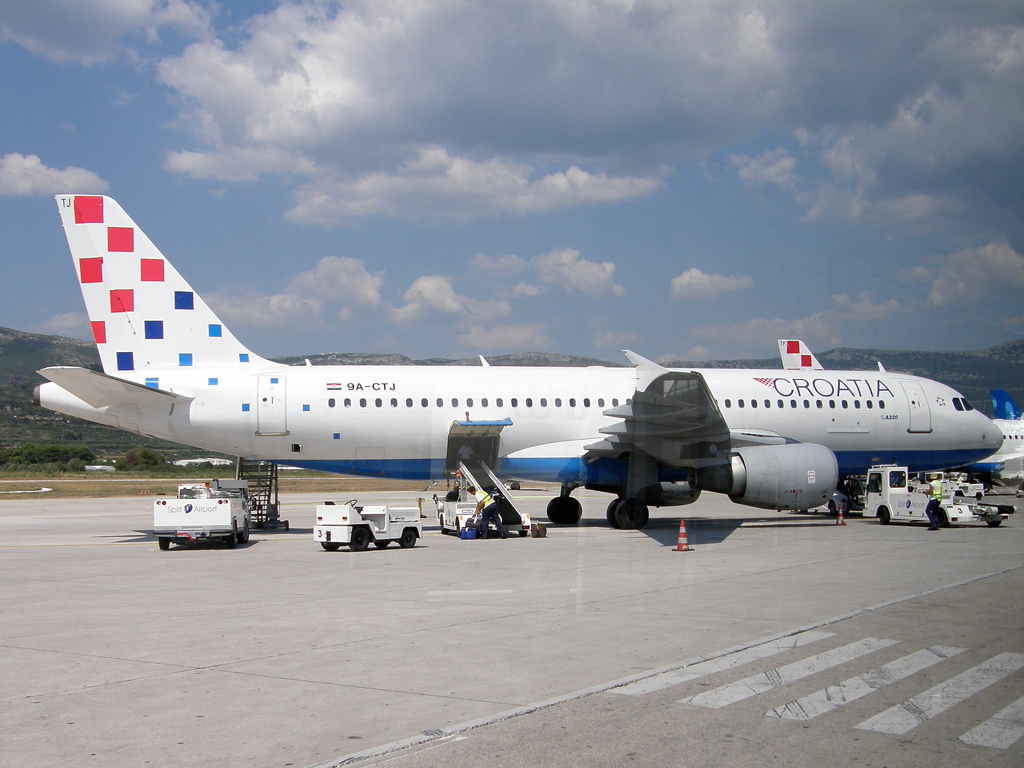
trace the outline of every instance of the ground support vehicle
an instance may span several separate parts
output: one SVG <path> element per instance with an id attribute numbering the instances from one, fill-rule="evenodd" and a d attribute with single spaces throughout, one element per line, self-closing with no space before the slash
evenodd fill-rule
<path id="1" fill-rule="evenodd" d="M 459 536 L 461 531 L 466 527 L 467 521 L 474 516 L 477 504 L 476 500 L 471 497 L 466 502 L 457 498 L 441 500 L 435 494 L 434 499 L 437 510 L 437 516 L 442 534 L 450 534 Z M 528 537 L 530 530 L 530 518 L 528 513 L 518 513 L 519 522 L 503 518 L 503 524 L 508 534 L 517 534 L 521 537 Z M 496 528 L 492 522 L 489 526 L 489 537 L 498 535 Z"/>
<path id="2" fill-rule="evenodd" d="M 251 505 L 246 481 L 214 479 L 206 483 L 179 485 L 177 499 L 155 499 L 154 504 L 154 532 L 158 538 L 160 549 L 164 551 L 170 549 L 170 544 L 219 539 L 230 548 L 248 541 L 251 523 Z"/>
<path id="3" fill-rule="evenodd" d="M 422 536 L 422 526 L 420 522 L 420 512 L 418 507 L 390 507 L 382 505 L 359 505 L 355 499 L 341 504 L 329 502 L 316 506 L 316 521 L 312 536 L 326 551 L 336 551 L 346 544 L 353 551 L 364 551 L 372 541 L 376 548 L 384 549 L 396 540 L 403 549 L 415 546 L 416 540 Z"/>
<path id="4" fill-rule="evenodd" d="M 895 521 L 918 522 L 929 522 L 925 510 L 930 497 L 924 493 L 924 486 L 916 487 L 910 483 L 908 468 L 895 466 L 874 466 L 869 469 L 864 517 L 876 517 L 883 526 Z M 979 503 L 961 498 L 946 497 L 936 512 L 940 527 L 947 527 L 952 523 L 984 522 L 993 527 L 999 526 L 1014 511 L 1014 507 Z"/>

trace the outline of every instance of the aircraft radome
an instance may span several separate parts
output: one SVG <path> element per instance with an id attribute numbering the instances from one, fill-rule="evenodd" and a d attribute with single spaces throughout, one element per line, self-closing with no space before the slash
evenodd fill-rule
<path id="1" fill-rule="evenodd" d="M 497 367 L 452 368 L 385 366 L 287 366 L 258 357 L 239 341 L 112 198 L 68 194 L 56 198 L 104 371 L 57 366 L 40 371 L 50 381 L 37 388 L 36 402 L 52 410 L 142 434 L 225 453 L 340 473 L 397 478 L 438 479 L 456 465 L 457 452 L 467 446 L 500 477 L 560 483 L 562 493 L 548 504 L 548 517 L 555 523 L 576 524 L 582 509 L 570 492 L 580 486 L 614 494 L 607 517 L 616 528 L 643 527 L 650 507 L 690 504 L 704 491 L 728 494 L 735 503 L 770 509 L 805 509 L 826 503 L 842 476 L 865 472 L 872 463 L 895 462 L 922 471 L 970 464 L 997 451 L 1002 438 L 996 426 L 949 387 L 922 377 L 879 371 L 668 369 L 629 351 L 625 353 L 633 367 L 543 368 Z"/>

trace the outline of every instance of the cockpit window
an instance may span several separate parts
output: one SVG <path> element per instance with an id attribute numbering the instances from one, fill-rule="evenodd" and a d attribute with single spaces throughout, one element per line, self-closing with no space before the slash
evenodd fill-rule
<path id="1" fill-rule="evenodd" d="M 964 407 L 959 397 L 954 397 L 952 400 L 954 407 L 957 411 L 963 411 Z"/>
<path id="2" fill-rule="evenodd" d="M 964 398 L 962 398 L 962 400 L 965 410 L 969 411 L 973 411 L 974 407 Z"/>

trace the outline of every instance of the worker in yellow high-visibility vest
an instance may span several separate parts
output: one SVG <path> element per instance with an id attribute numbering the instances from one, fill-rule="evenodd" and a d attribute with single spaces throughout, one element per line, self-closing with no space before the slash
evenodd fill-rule
<path id="1" fill-rule="evenodd" d="M 481 538 L 488 539 L 489 523 L 492 519 L 501 538 L 507 538 L 507 533 L 503 526 L 496 501 L 489 494 L 470 485 L 467 489 L 468 492 L 473 493 L 477 501 L 476 514 L 480 514 L 480 522 Z"/>

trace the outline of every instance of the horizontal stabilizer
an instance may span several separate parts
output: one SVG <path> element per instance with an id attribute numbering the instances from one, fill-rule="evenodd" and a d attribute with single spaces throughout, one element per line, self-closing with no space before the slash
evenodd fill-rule
<path id="1" fill-rule="evenodd" d="M 194 398 L 138 384 L 80 367 L 55 366 L 42 369 L 38 373 L 94 408 L 100 408 L 125 404 L 133 404 L 143 408 L 169 408 L 174 405 L 191 402 Z"/>

